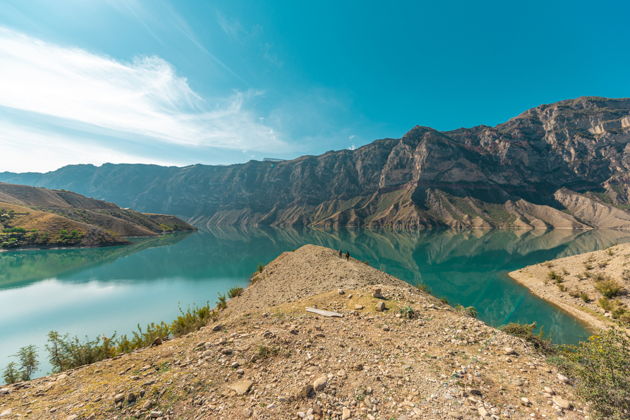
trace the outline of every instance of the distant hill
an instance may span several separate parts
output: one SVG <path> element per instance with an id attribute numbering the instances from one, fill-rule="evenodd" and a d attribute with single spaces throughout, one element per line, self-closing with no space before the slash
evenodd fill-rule
<path id="1" fill-rule="evenodd" d="M 194 230 L 192 226 L 172 216 L 157 214 L 144 214 L 131 210 L 123 209 L 112 203 L 88 198 L 79 194 L 63 190 L 51 190 L 29 186 L 0 183 L 0 248 L 71 246 L 101 246 L 127 243 L 124 237 L 135 236 L 154 236 L 164 233 L 185 230 Z"/>
<path id="2" fill-rule="evenodd" d="M 630 99 L 585 97 L 533 108 L 495 127 L 481 126 L 442 132 L 426 127 L 416 126 L 401 138 L 378 140 L 355 150 L 344 150 L 278 162 L 251 161 L 244 164 L 221 166 L 162 167 L 154 165 L 72 165 L 44 174 L 31 173 L 23 174 L 0 173 L 0 181 L 67 189 L 143 211 L 175 214 L 197 225 L 356 226 L 407 228 L 449 227 L 458 228 L 553 228 L 582 229 L 597 228 L 630 229 L 630 136 Z"/>

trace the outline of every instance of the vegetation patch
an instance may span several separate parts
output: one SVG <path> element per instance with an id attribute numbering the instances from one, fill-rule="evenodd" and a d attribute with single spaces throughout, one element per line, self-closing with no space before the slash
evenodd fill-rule
<path id="1" fill-rule="evenodd" d="M 208 304 L 201 307 L 191 308 L 184 312 L 180 309 L 180 314 L 170 325 L 164 322 L 156 323 L 150 323 L 144 330 L 138 325 L 136 330 L 130 336 L 124 335 L 100 336 L 94 339 L 81 339 L 77 336 L 63 335 L 55 331 L 49 332 L 46 348 L 54 372 L 60 372 L 113 357 L 152 345 L 159 344 L 163 341 L 171 338 L 180 336 L 199 329 L 218 317 L 218 311 L 211 309 Z M 9 363 L 5 369 L 3 376 L 6 383 L 13 383 L 30 379 L 32 374 L 38 368 L 38 355 L 33 345 L 21 348 L 16 356 L 20 362 L 19 366 L 14 362 Z"/>
<path id="2" fill-rule="evenodd" d="M 228 297 L 231 299 L 239 296 L 243 293 L 244 289 L 241 287 L 234 287 L 236 288 L 231 288 L 228 292 Z"/>
<path id="3" fill-rule="evenodd" d="M 578 394 L 588 401 L 600 419 L 620 420 L 630 418 L 630 338 L 626 333 L 612 329 L 600 335 L 591 336 L 588 340 L 575 346 L 562 346 L 560 356 L 556 360 L 562 369 L 574 380 Z"/>
<path id="4" fill-rule="evenodd" d="M 605 280 L 600 280 L 595 283 L 595 289 L 599 292 L 605 297 L 609 299 L 621 295 L 624 291 L 622 285 L 616 281 L 612 279 L 603 279 Z"/>
<path id="5" fill-rule="evenodd" d="M 545 354 L 553 354 L 556 350 L 551 341 L 545 338 L 542 328 L 539 333 L 535 333 L 536 323 L 535 322 L 528 324 L 510 323 L 500 328 L 503 332 L 523 339 L 532 344 L 535 349 Z"/>
<path id="6" fill-rule="evenodd" d="M 477 318 L 478 313 L 476 309 L 475 308 L 471 306 L 465 307 L 462 305 L 456 305 L 455 308 L 456 311 L 466 316 L 473 318 Z"/>

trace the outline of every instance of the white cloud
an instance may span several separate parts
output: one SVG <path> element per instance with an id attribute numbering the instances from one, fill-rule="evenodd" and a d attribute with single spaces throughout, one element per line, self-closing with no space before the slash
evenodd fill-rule
<path id="1" fill-rule="evenodd" d="M 148 158 L 116 150 L 94 142 L 89 139 L 70 135 L 62 135 L 16 125 L 5 120 L 0 120 L 0 171 L 21 172 L 27 170 L 42 172 L 54 170 L 65 165 L 87 163 L 98 165 L 105 163 L 149 163 L 165 165 L 178 165 L 182 162 Z"/>
<path id="2" fill-rule="evenodd" d="M 142 137 L 168 144 L 209 147 L 238 150 L 285 152 L 288 148 L 277 132 L 246 107 L 246 100 L 259 92 L 236 92 L 230 97 L 217 100 L 211 104 L 192 89 L 185 78 L 177 75 L 172 65 L 158 57 L 139 57 L 127 63 L 80 49 L 56 45 L 0 27 L 0 106 L 12 108 L 99 127 L 118 133 L 118 137 L 136 138 Z M 7 136 L 1 138 L 3 153 Z M 48 141 L 43 147 L 51 147 L 52 141 Z M 37 136 L 31 136 L 31 141 L 35 141 Z M 0 131 L 6 129 L 0 124 Z"/>

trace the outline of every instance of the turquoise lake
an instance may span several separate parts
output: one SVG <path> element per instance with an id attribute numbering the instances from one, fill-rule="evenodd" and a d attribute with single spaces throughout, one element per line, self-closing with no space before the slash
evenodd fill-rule
<path id="1" fill-rule="evenodd" d="M 230 229 L 168 236 L 134 241 L 132 245 L 104 248 L 0 252 L 0 369 L 5 366 L 20 346 L 37 344 L 42 362 L 41 374 L 49 371 L 44 347 L 49 330 L 92 338 L 100 334 L 125 333 L 150 322 L 175 319 L 180 308 L 215 302 L 218 295 L 235 286 L 246 286 L 250 275 L 259 264 L 265 264 L 283 252 L 310 243 L 347 250 L 355 257 L 410 283 L 427 285 L 434 295 L 448 299 L 449 303 L 476 307 L 479 318 L 492 325 L 499 326 L 510 322 L 535 323 L 556 343 L 574 343 L 588 336 L 588 332 L 576 321 L 561 311 L 537 298 L 507 277 L 506 272 L 547 260 L 605 248 L 617 243 L 630 241 L 628 234 L 614 231 L 575 231 L 523 232 L 497 231 L 455 232 L 451 231 L 404 233 L 361 230 L 341 231 L 252 229 L 247 231 Z"/>

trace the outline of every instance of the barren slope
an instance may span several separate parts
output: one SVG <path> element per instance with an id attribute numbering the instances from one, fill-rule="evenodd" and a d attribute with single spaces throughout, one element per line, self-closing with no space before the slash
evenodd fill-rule
<path id="1" fill-rule="evenodd" d="M 308 418 L 361 419 L 417 418 L 421 419 L 516 418 L 552 418 L 581 419 L 585 416 L 582 405 L 575 400 L 572 387 L 525 342 L 465 316 L 432 297 L 361 262 L 338 257 L 335 250 L 309 245 L 282 255 L 264 268 L 243 295 L 231 301 L 217 323 L 162 345 L 61 374 L 5 388 L 0 392 L 0 408 L 9 412 L 6 418 L 87 418 L 238 419 L 245 418 L 278 419 Z M 323 317 L 305 311 L 306 306 L 337 311 L 344 317 Z M 412 308 L 412 318 L 401 317 L 400 308 Z M 372 297 L 375 287 L 382 289 L 383 298 Z M 378 303 L 385 305 L 385 311 L 376 311 Z"/>
<path id="2" fill-rule="evenodd" d="M 122 209 L 112 203 L 92 199 L 69 191 L 51 190 L 22 185 L 0 183 L 0 248 L 8 248 L 38 246 L 73 246 L 80 245 L 87 246 L 121 244 L 127 242 L 122 238 L 130 236 L 154 236 L 161 233 L 182 230 L 193 230 L 192 226 L 172 216 L 139 213 L 132 210 Z M 26 232 L 14 231 L 17 229 L 26 229 Z"/>
<path id="3" fill-rule="evenodd" d="M 596 251 L 558 259 L 526 267 L 510 273 L 510 277 L 529 288 L 536 295 L 561 307 L 588 324 L 593 329 L 606 328 L 616 325 L 630 330 L 630 243 L 613 246 L 605 250 Z M 607 281 L 617 285 L 621 288 L 614 296 L 605 297 L 601 292 L 608 293 L 604 287 Z"/>

